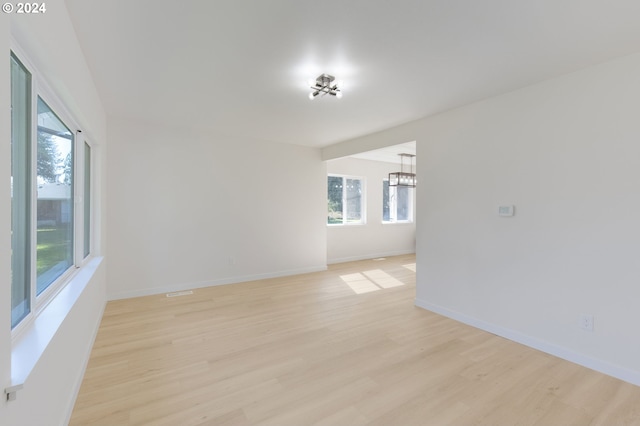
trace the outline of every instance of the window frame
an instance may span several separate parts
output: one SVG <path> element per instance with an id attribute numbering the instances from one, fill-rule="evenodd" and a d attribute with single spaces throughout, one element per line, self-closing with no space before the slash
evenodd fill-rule
<path id="1" fill-rule="evenodd" d="M 33 81 L 33 74 L 14 52 L 10 51 L 10 63 L 15 61 L 24 76 L 13 76 L 13 65 L 11 63 L 10 78 L 11 138 L 11 151 L 10 155 L 11 171 L 11 275 L 11 291 L 10 295 L 11 317 L 10 321 L 12 329 L 26 319 L 33 310 L 31 292 L 31 286 L 21 288 L 21 301 L 14 308 L 14 279 L 18 280 L 23 279 L 31 282 L 31 235 L 32 231 L 31 222 L 31 212 L 33 208 L 31 201 L 32 184 L 31 179 L 32 155 L 31 150 L 32 128 L 31 124 L 33 107 L 31 100 Z M 23 139 L 18 142 L 26 142 L 26 146 L 17 149 L 14 145 L 14 113 L 13 108 L 23 106 L 27 114 L 17 113 L 25 120 L 24 127 L 17 132 L 24 131 Z M 24 103 L 14 104 L 14 80 L 18 77 L 25 77 L 25 86 L 17 89 L 26 89 Z M 25 217 L 21 220 L 15 219 L 19 212 L 25 212 Z M 15 167 L 21 167 L 27 165 L 18 172 Z M 19 165 L 14 164 L 14 160 L 20 160 Z M 14 323 L 14 315 L 20 318 Z M 15 309 L 21 307 L 17 316 Z M 14 272 L 14 268 L 20 270 Z"/>
<path id="2" fill-rule="evenodd" d="M 384 186 L 386 182 L 388 189 L 389 198 L 390 200 L 392 191 L 396 193 L 395 206 L 395 213 L 397 218 L 397 191 L 400 186 L 393 186 L 389 185 L 389 179 L 385 177 L 382 181 L 383 185 L 382 190 L 382 223 L 386 225 L 389 224 L 410 224 L 414 222 L 414 187 L 406 187 L 409 192 L 407 199 L 408 201 L 407 211 L 410 219 L 402 220 L 391 220 L 391 202 L 389 199 L 390 209 L 390 220 L 384 220 L 384 203 L 388 200 L 385 200 L 384 193 Z"/>
<path id="3" fill-rule="evenodd" d="M 37 178 L 38 144 L 37 140 L 38 134 L 38 116 L 39 110 L 37 106 L 35 109 L 35 121 L 33 130 L 36 132 L 32 147 L 35 158 L 35 163 L 32 162 L 32 168 L 35 168 L 32 178 L 35 183 L 33 187 L 32 197 L 32 202 L 35 207 L 32 213 L 34 220 L 31 224 L 31 230 L 36 239 L 32 240 L 33 267 L 35 271 L 35 289 L 36 301 L 61 279 L 69 278 L 73 271 L 77 266 L 76 260 L 77 218 L 78 204 L 76 196 L 77 186 L 75 181 L 77 177 L 76 164 L 76 136 L 68 122 L 65 118 L 58 113 L 56 108 L 52 106 L 49 100 L 38 91 L 36 94 L 36 102 L 42 101 L 49 110 L 60 122 L 64 126 L 68 129 L 72 136 L 71 143 L 71 152 L 73 164 L 70 199 L 72 218 L 71 225 L 72 229 L 71 232 L 72 240 L 70 244 L 71 251 L 71 264 L 44 289 L 38 294 L 37 272 L 38 254 L 37 242 L 38 234 L 38 186 Z M 57 293 L 58 290 L 52 293 Z"/>
<path id="4" fill-rule="evenodd" d="M 80 194 L 78 208 L 80 214 L 76 215 L 78 222 L 78 226 L 83 228 L 82 239 L 78 238 L 77 241 L 78 246 L 77 249 L 76 265 L 80 267 L 86 263 L 93 253 L 93 245 L 94 235 L 93 226 L 94 222 L 93 215 L 93 207 L 94 193 L 93 186 L 94 160 L 95 152 L 90 143 L 81 131 L 76 131 L 77 144 L 82 147 L 79 147 L 77 158 L 82 158 L 82 162 L 77 161 L 76 166 L 82 169 L 82 184 L 78 182 L 77 189 Z M 87 151 L 89 156 L 87 164 Z"/>
<path id="5" fill-rule="evenodd" d="M 365 177 L 361 176 L 346 175 L 342 174 L 328 173 L 326 181 L 327 186 L 326 189 L 327 197 L 328 195 L 328 181 L 330 177 L 337 177 L 342 179 L 343 190 L 342 193 L 342 203 L 343 207 L 342 216 L 342 223 L 329 223 L 327 217 L 327 226 L 335 227 L 348 226 L 357 226 L 366 225 L 367 221 L 366 208 L 367 205 L 366 200 L 366 181 Z M 360 221 L 354 222 L 347 221 L 348 213 L 347 209 L 348 207 L 346 189 L 346 179 L 359 180 L 361 185 L 360 208 L 361 217 Z"/>
<path id="6" fill-rule="evenodd" d="M 75 129 L 79 129 L 78 123 L 57 94 L 51 89 L 43 75 L 12 37 L 9 53 L 31 74 L 31 92 L 29 96 L 31 105 L 30 118 L 30 144 L 28 148 L 30 153 L 30 193 L 28 197 L 31 204 L 28 221 L 29 237 L 28 259 L 29 297 L 30 310 L 16 325 L 11 324 L 12 342 L 32 325 L 34 321 L 46 307 L 72 279 L 77 273 L 79 268 L 87 263 L 94 256 L 95 238 L 94 202 L 95 196 L 94 186 L 95 174 L 95 150 L 88 137 Z M 73 218 L 72 262 L 70 266 L 47 287 L 41 293 L 37 294 L 37 162 L 37 130 L 38 98 L 40 98 L 73 134 L 72 150 L 73 160 L 72 206 Z M 85 165 L 84 158 L 84 143 L 89 146 L 91 153 L 89 172 L 90 193 L 89 208 L 89 254 L 84 256 L 85 229 L 84 224 L 85 207 L 84 200 Z"/>

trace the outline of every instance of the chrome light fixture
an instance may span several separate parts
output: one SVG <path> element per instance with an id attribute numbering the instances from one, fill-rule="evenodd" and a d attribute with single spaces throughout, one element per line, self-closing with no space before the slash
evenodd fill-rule
<path id="1" fill-rule="evenodd" d="M 334 84 L 335 77 L 324 73 L 316 78 L 315 83 L 310 81 L 310 87 L 313 91 L 309 95 L 309 99 L 313 100 L 319 95 L 324 96 L 328 94 L 337 98 L 342 98 L 342 93 L 337 83 Z"/>
<path id="2" fill-rule="evenodd" d="M 412 154 L 402 153 L 398 154 L 401 158 L 401 171 L 397 172 L 389 173 L 389 186 L 412 187 L 416 187 L 416 175 L 413 171 L 413 158 L 416 156 Z M 410 163 L 410 171 L 405 173 L 404 168 L 404 159 L 409 157 Z"/>

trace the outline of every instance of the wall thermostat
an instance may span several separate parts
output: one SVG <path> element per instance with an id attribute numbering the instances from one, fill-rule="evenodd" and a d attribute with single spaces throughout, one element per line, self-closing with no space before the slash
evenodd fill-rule
<path id="1" fill-rule="evenodd" d="M 513 205 L 500 205 L 498 208 L 498 212 L 499 216 L 507 217 L 514 216 L 515 206 Z"/>

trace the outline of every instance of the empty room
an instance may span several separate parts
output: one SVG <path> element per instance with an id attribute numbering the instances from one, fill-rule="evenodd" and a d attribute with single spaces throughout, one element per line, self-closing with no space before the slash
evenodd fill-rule
<path id="1" fill-rule="evenodd" d="M 0 426 L 103 425 L 640 425 L 640 261 L 640 107 L 640 2 L 632 0 L 497 1 L 387 0 L 312 1 L 274 0 L 53 0 L 44 2 L 4 2 L 0 16 L 0 38 L 6 64 L 0 68 L 0 225 L 0 356 Z"/>

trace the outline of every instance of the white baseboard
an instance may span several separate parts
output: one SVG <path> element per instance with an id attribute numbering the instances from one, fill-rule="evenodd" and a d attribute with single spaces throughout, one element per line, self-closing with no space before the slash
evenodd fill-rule
<path id="1" fill-rule="evenodd" d="M 323 271 L 327 269 L 327 265 L 291 270 L 287 270 L 261 274 L 229 277 L 222 279 L 196 282 L 180 283 L 172 285 L 159 287 L 151 287 L 143 289 L 126 292 L 121 292 L 108 295 L 108 301 L 167 293 L 208 287 L 231 284 L 266 279 Z"/>
<path id="2" fill-rule="evenodd" d="M 574 351 L 501 326 L 477 319 L 456 311 L 415 298 L 415 305 L 422 308 L 461 322 L 474 327 L 555 356 L 602 373 L 635 385 L 640 386 L 640 372 L 615 365 L 603 360 L 593 358 Z"/>
<path id="3" fill-rule="evenodd" d="M 333 264 L 364 260 L 379 258 L 384 257 L 398 256 L 402 255 L 415 254 L 415 250 L 405 250 L 401 251 L 386 252 L 376 253 L 371 253 L 341 258 L 336 258 L 328 259 L 328 264 Z"/>

